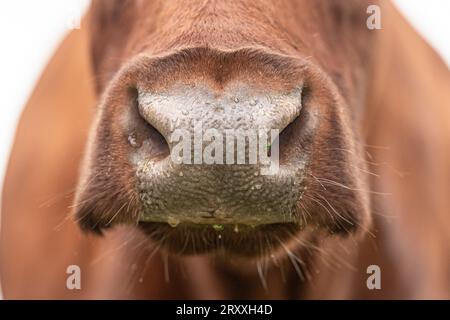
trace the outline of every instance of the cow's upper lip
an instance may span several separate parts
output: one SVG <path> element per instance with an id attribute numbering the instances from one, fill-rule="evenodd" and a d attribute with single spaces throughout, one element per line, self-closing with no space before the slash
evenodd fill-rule
<path id="1" fill-rule="evenodd" d="M 237 224 L 249 226 L 289 223 L 298 223 L 298 217 L 296 205 L 304 190 L 301 182 L 304 177 L 304 167 L 299 165 L 294 168 L 290 166 L 280 168 L 279 173 L 272 176 L 255 176 L 256 169 L 252 170 L 241 170 L 250 180 L 241 180 L 242 184 L 231 181 L 223 185 L 213 179 L 220 170 L 213 167 L 197 172 L 193 166 L 188 166 L 171 170 L 171 176 L 155 174 L 150 181 L 152 187 L 146 187 L 141 190 L 141 198 L 143 205 L 143 211 L 139 218 L 140 222 L 148 222 L 165 223 L 169 225 L 185 224 L 200 225 L 228 224 L 233 225 Z M 194 181 L 199 176 L 207 182 L 205 186 Z M 221 180 L 227 180 L 227 176 L 235 173 L 226 171 Z M 155 193 L 155 189 L 166 190 L 163 194 Z M 185 173 L 182 177 L 178 176 L 178 171 Z M 142 185 L 146 186 L 147 181 L 141 181 Z M 209 176 L 212 179 L 206 180 Z"/>
<path id="2" fill-rule="evenodd" d="M 217 224 L 228 225 L 241 225 L 255 227 L 253 226 L 284 223 L 299 223 L 295 213 L 283 215 L 270 215 L 261 217 L 261 215 L 255 214 L 230 215 L 220 214 L 220 209 L 216 209 L 213 214 L 211 211 L 200 212 L 194 215 L 183 215 L 178 214 L 174 215 L 168 214 L 152 214 L 141 216 L 139 222 L 145 223 L 146 222 L 165 223 L 171 226 L 176 226 L 180 224 L 185 224 L 198 226 L 219 225 Z"/>

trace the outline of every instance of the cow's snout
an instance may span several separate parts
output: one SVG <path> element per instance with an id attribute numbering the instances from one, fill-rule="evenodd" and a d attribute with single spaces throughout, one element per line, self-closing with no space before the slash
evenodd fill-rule
<path id="1" fill-rule="evenodd" d="M 296 59 L 256 51 L 242 50 L 230 53 L 205 49 L 193 49 L 177 54 L 150 59 L 140 57 L 125 66 L 111 82 L 99 107 L 85 164 L 85 169 L 77 191 L 75 212 L 82 228 L 98 231 L 118 223 L 136 223 L 152 238 L 183 252 L 200 252 L 222 247 L 254 255 L 250 245 L 242 248 L 241 241 L 269 241 L 268 247 L 279 245 L 279 241 L 290 237 L 299 230 L 310 231 L 319 227 L 332 233 L 349 233 L 368 218 L 362 190 L 365 183 L 357 175 L 361 166 L 351 150 L 357 148 L 346 139 L 351 136 L 344 102 L 331 82 L 315 66 L 305 67 Z"/>
<path id="2" fill-rule="evenodd" d="M 139 197 L 144 209 L 139 220 L 149 222 L 165 222 L 173 226 L 184 223 L 193 224 L 232 224 L 255 225 L 291 222 L 295 221 L 294 208 L 302 192 L 301 185 L 306 155 L 302 152 L 291 167 L 284 159 L 286 152 L 280 149 L 280 134 L 300 116 L 302 107 L 302 86 L 283 92 L 267 90 L 236 81 L 220 91 L 202 83 L 178 84 L 162 90 L 137 89 L 137 111 L 148 127 L 144 130 L 133 127 L 134 122 L 129 122 L 130 143 L 129 159 L 135 172 Z M 283 160 L 280 164 L 280 152 Z"/>

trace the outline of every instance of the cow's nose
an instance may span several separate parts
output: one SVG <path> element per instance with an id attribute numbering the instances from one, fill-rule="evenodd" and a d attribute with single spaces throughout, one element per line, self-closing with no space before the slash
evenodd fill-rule
<path id="1" fill-rule="evenodd" d="M 151 132 L 140 148 L 135 149 L 131 158 L 136 169 L 139 194 L 145 209 L 142 220 L 176 224 L 180 222 L 199 223 L 232 223 L 251 224 L 288 222 L 292 218 L 289 214 L 299 195 L 297 171 L 303 169 L 296 166 L 295 173 L 278 166 L 278 134 L 300 115 L 302 87 L 286 92 L 273 92 L 237 83 L 219 91 L 204 85 L 178 85 L 169 89 L 157 91 L 138 89 L 138 108 L 140 115 L 157 133 Z M 155 158 L 152 146 L 162 146 L 162 138 L 170 152 Z"/>
<path id="2" fill-rule="evenodd" d="M 167 91 L 157 92 L 140 91 L 138 96 L 139 112 L 144 119 L 161 133 L 172 148 L 173 133 L 183 130 L 193 133 L 195 128 L 199 128 L 201 123 L 203 130 L 214 129 L 224 134 L 226 130 L 243 130 L 276 129 L 281 131 L 299 115 L 301 107 L 301 87 L 288 93 L 270 93 L 240 85 L 236 85 L 221 93 L 217 93 L 205 86 L 180 86 Z"/>

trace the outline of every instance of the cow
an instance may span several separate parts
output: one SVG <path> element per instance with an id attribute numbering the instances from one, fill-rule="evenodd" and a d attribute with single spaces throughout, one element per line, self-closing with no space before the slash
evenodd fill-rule
<path id="1" fill-rule="evenodd" d="M 79 30 L 71 31 L 48 64 L 21 116 L 4 183 L 0 251 L 0 276 L 5 299 L 217 299 L 240 298 L 269 299 L 450 299 L 450 120 L 449 69 L 389 1 L 217 0 L 165 1 L 93 0 Z M 266 156 L 272 159 L 272 143 L 278 147 L 277 171 L 263 175 L 261 163 L 177 163 L 173 155 L 177 144 L 172 135 L 176 127 L 191 135 L 195 121 L 219 135 L 231 129 L 278 129 L 279 135 L 268 143 Z M 380 9 L 381 28 L 368 28 L 369 6 Z"/>

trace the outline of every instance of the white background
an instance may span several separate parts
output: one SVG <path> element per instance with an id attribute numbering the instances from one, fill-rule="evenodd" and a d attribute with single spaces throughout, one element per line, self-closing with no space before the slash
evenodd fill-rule
<path id="1" fill-rule="evenodd" d="M 22 107 L 27 100 L 40 74 L 58 43 L 77 21 L 77 16 L 87 8 L 89 0 L 13 0 L 0 2 L 0 38 L 3 45 L 0 49 L 0 191 L 17 120 Z M 450 0 L 396 0 L 397 5 L 423 35 L 438 51 L 450 66 L 450 43 L 449 39 L 450 23 Z"/>

